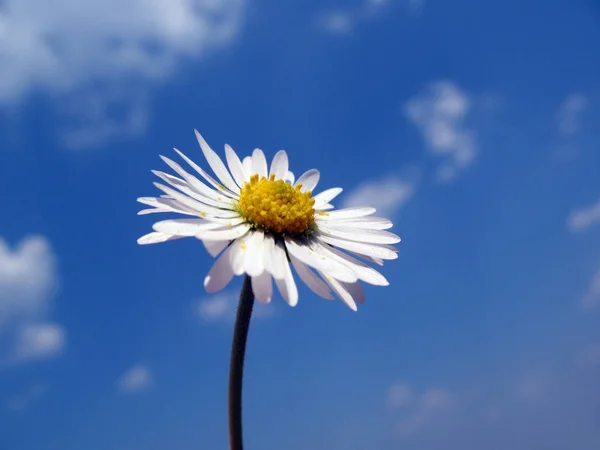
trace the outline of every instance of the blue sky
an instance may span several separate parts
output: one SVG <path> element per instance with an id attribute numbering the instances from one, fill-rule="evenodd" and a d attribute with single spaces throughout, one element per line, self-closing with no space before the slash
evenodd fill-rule
<path id="1" fill-rule="evenodd" d="M 197 127 L 217 152 L 227 143 L 243 156 L 260 146 L 270 158 L 283 147 L 296 174 L 314 167 L 321 171 L 320 190 L 337 186 L 345 188 L 336 205 L 371 204 L 393 220 L 402 240 L 398 259 L 382 267 L 390 287 L 366 287 L 367 301 L 355 314 L 338 301 L 326 302 L 300 287 L 300 303 L 292 310 L 277 295 L 270 306 L 258 305 L 250 336 L 245 384 L 245 430 L 248 449 L 448 450 L 599 449 L 600 301 L 600 107 L 600 3 L 593 1 L 365 0 L 349 2 L 203 1 L 55 1 L 50 9 L 40 0 L 8 0 L 0 10 L 0 259 L 0 449 L 173 450 L 227 448 L 226 391 L 233 310 L 240 280 L 220 295 L 206 296 L 201 283 L 212 262 L 199 241 L 183 240 L 140 248 L 135 239 L 151 230 L 153 217 L 137 216 L 137 197 L 154 195 L 152 169 L 165 170 L 159 154 L 176 158 L 175 146 L 206 167 L 192 132 Z"/>

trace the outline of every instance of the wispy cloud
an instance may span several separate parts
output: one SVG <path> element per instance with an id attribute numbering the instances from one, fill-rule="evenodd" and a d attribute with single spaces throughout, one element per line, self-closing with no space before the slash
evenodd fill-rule
<path id="1" fill-rule="evenodd" d="M 318 19 L 319 25 L 328 32 L 339 35 L 348 34 L 354 29 L 356 21 L 356 15 L 347 11 L 331 11 L 321 15 Z"/>
<path id="2" fill-rule="evenodd" d="M 425 4 L 425 0 L 407 0 L 407 5 L 410 11 L 415 13 L 421 11 Z"/>
<path id="3" fill-rule="evenodd" d="M 572 135 L 577 133 L 581 128 L 581 124 L 582 116 L 588 106 L 588 99 L 584 94 L 578 93 L 572 93 L 561 104 L 557 113 L 558 131 L 563 135 Z"/>
<path id="4" fill-rule="evenodd" d="M 600 365 L 600 346 L 596 343 L 584 349 L 556 359 L 556 353 L 551 356 L 551 361 L 542 362 L 544 369 L 519 368 L 520 364 L 516 359 L 511 366 L 513 370 L 518 368 L 520 375 L 508 378 L 506 373 L 498 374 L 493 370 L 482 377 L 480 371 L 462 379 L 461 384 L 469 387 L 462 391 L 442 389 L 426 389 L 420 393 L 412 389 L 405 383 L 394 384 L 386 393 L 386 405 L 393 404 L 397 392 L 400 400 L 397 407 L 388 411 L 393 420 L 394 430 L 404 446 L 417 449 L 453 449 L 476 450 L 484 449 L 580 448 L 591 449 L 597 447 L 598 437 L 598 401 L 600 393 L 597 381 Z M 551 352 L 541 351 L 531 355 L 535 360 L 544 361 L 543 355 Z M 578 360 L 571 359 L 576 353 Z"/>
<path id="5" fill-rule="evenodd" d="M 359 24 L 373 20 L 381 16 L 385 9 L 389 6 L 390 0 L 364 0 L 358 7 L 332 10 L 320 14 L 317 19 L 318 25 L 324 30 L 333 34 L 342 35 L 350 34 Z M 421 0 L 409 0 L 409 3 L 419 7 L 417 4 Z"/>
<path id="6" fill-rule="evenodd" d="M 47 388 L 45 384 L 41 383 L 31 383 L 24 391 L 9 398 L 6 404 L 7 408 L 15 412 L 22 412 L 29 408 L 32 404 L 46 394 Z"/>
<path id="7" fill-rule="evenodd" d="M 549 389 L 549 383 L 546 377 L 542 374 L 537 373 L 535 374 L 530 374 L 524 377 L 517 383 L 516 392 L 517 397 L 529 403 L 538 402 L 545 396 Z"/>
<path id="8" fill-rule="evenodd" d="M 194 303 L 201 320 L 208 323 L 231 322 L 235 318 L 239 296 L 239 292 L 231 290 L 219 293 L 202 299 Z M 257 319 L 269 318 L 274 316 L 275 312 L 274 308 L 271 303 L 267 304 L 258 303 L 254 305 L 253 313 L 253 317 Z"/>
<path id="9" fill-rule="evenodd" d="M 578 361 L 582 366 L 587 367 L 600 367 L 600 341 L 590 345 L 583 349 L 578 356 Z"/>
<path id="10" fill-rule="evenodd" d="M 146 130 L 149 119 L 150 102 L 147 94 L 141 93 L 134 97 L 131 91 L 117 96 L 116 92 L 90 93 L 68 103 L 67 115 L 74 115 L 81 111 L 86 111 L 76 128 L 66 128 L 62 134 L 62 141 L 65 147 L 72 149 L 94 148 L 101 144 L 116 138 L 134 138 L 143 134 Z M 130 97 L 131 103 L 123 104 L 118 98 Z"/>
<path id="11" fill-rule="evenodd" d="M 587 230 L 589 227 L 600 224 L 600 198 L 598 201 L 590 205 L 573 211 L 569 216 L 567 220 L 567 227 L 572 232 L 581 232 Z"/>
<path id="12" fill-rule="evenodd" d="M 437 169 L 437 178 L 444 183 L 453 180 L 460 172 L 473 163 L 478 151 L 475 132 L 467 126 L 467 116 L 471 108 L 471 101 L 468 95 L 454 83 L 449 81 L 440 81 L 431 84 L 421 93 L 404 104 L 404 114 L 421 132 L 428 149 L 433 155 L 444 159 Z"/>
<path id="13" fill-rule="evenodd" d="M 149 369 L 144 364 L 136 364 L 125 371 L 117 381 L 117 387 L 120 392 L 126 394 L 136 393 L 147 389 L 153 385 L 153 377 Z"/>
<path id="14" fill-rule="evenodd" d="M 0 105 L 18 103 L 33 92 L 45 92 L 55 97 L 63 109 L 71 94 L 77 98 L 94 97 L 104 105 L 89 113 L 85 107 L 78 108 L 70 117 L 71 121 L 81 116 L 82 136 L 66 136 L 67 144 L 89 146 L 91 141 L 97 145 L 121 133 L 129 134 L 146 126 L 135 111 L 148 106 L 139 102 L 139 92 L 145 97 L 150 89 L 168 78 L 181 61 L 201 57 L 208 52 L 228 44 L 235 38 L 242 24 L 246 0 L 179 0 L 165 1 L 111 0 L 81 2 L 77 0 L 57 0 L 50 3 L 44 0 L 6 0 L 0 8 Z M 107 106 L 114 102 L 115 96 L 121 108 L 128 112 L 125 117 L 114 123 Z M 90 130 L 96 122 L 99 129 L 92 140 Z"/>
<path id="15" fill-rule="evenodd" d="M 593 277 L 585 293 L 581 299 L 580 304 L 582 308 L 587 309 L 594 307 L 600 303 L 600 270 L 599 268 Z"/>
<path id="16" fill-rule="evenodd" d="M 429 389 L 419 396 L 413 409 L 396 423 L 396 432 L 402 436 L 409 436 L 421 432 L 438 420 L 442 418 L 447 414 L 453 411 L 457 404 L 457 402 L 454 395 L 448 391 L 443 389 Z"/>
<path id="17" fill-rule="evenodd" d="M 30 236 L 20 241 L 12 251 L 4 240 L 0 239 L 0 344 L 0 348 L 4 349 L 0 354 L 0 361 L 4 364 L 17 364 L 40 359 L 46 359 L 60 354 L 66 342 L 66 335 L 63 327 L 49 321 L 50 303 L 58 284 L 58 275 L 56 265 L 56 258 L 47 239 L 42 236 Z"/>
<path id="18" fill-rule="evenodd" d="M 386 404 L 394 409 L 399 410 L 401 417 L 395 422 L 395 430 L 398 435 L 404 437 L 417 434 L 424 430 L 435 422 L 454 410 L 457 406 L 457 397 L 449 391 L 444 389 L 434 388 L 428 389 L 419 395 L 415 394 L 408 384 L 404 383 L 394 383 L 388 390 L 386 394 Z"/>
<path id="19" fill-rule="evenodd" d="M 377 214 L 386 217 L 391 217 L 412 198 L 416 189 L 417 175 L 404 178 L 396 176 L 388 176 L 378 179 L 369 180 L 360 184 L 345 196 L 341 207 L 364 206 L 368 205 L 377 209 Z"/>
<path id="20" fill-rule="evenodd" d="M 23 362 L 32 360 L 45 359 L 57 356 L 61 353 L 66 343 L 66 333 L 62 326 L 52 323 L 37 323 L 22 326 L 18 331 L 14 352 L 14 357 L 16 362 Z"/>
<path id="21" fill-rule="evenodd" d="M 394 409 L 407 407 L 411 405 L 414 401 L 415 394 L 407 383 L 399 382 L 392 385 L 388 390 L 386 394 L 386 403 L 389 407 Z"/>

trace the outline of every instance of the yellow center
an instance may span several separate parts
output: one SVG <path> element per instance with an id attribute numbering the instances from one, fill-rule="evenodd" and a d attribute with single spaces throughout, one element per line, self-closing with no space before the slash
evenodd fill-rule
<path id="1" fill-rule="evenodd" d="M 238 207 L 241 215 L 254 225 L 270 232 L 290 234 L 301 234 L 307 232 L 314 223 L 314 205 L 315 201 L 311 196 L 311 192 L 301 192 L 301 183 L 295 187 L 282 180 L 274 181 L 274 174 L 268 179 L 264 177 L 261 178 L 256 174 L 251 177 L 250 181 L 245 183 L 241 190 Z"/>

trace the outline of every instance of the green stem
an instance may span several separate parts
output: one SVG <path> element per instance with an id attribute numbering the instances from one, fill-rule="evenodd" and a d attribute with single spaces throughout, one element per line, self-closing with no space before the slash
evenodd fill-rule
<path id="1" fill-rule="evenodd" d="M 231 351 L 229 387 L 229 432 L 230 450 L 243 450 L 242 427 L 242 390 L 243 372 L 245 355 L 248 332 L 254 303 L 254 296 L 252 290 L 250 277 L 246 275 L 243 283 L 237 312 Z"/>

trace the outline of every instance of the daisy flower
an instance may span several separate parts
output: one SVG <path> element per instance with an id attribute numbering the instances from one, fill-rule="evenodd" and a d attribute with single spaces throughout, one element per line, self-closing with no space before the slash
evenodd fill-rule
<path id="1" fill-rule="evenodd" d="M 321 175 L 317 169 L 308 170 L 296 180 L 288 165 L 288 155 L 282 150 L 276 153 L 269 167 L 263 151 L 256 149 L 242 161 L 229 145 L 225 145 L 226 165 L 199 133 L 195 131 L 201 150 L 215 176 L 208 173 L 177 149 L 177 153 L 203 180 L 185 170 L 177 163 L 163 156 L 163 160 L 178 176 L 158 171 L 152 172 L 164 182 L 153 184 L 165 194 L 158 197 L 142 197 L 137 201 L 151 207 L 138 213 L 175 213 L 188 217 L 155 222 L 152 232 L 138 239 L 138 244 L 151 244 L 187 237 L 194 237 L 202 241 L 207 250 L 216 260 L 205 279 L 204 286 L 210 294 L 225 288 L 233 277 L 245 274 L 251 278 L 252 291 L 258 301 L 269 302 L 273 294 L 273 280 L 284 300 L 292 307 L 298 303 L 298 292 L 292 271 L 316 294 L 326 299 L 333 299 L 332 292 L 354 311 L 358 303 L 364 303 L 365 296 L 360 281 L 385 287 L 389 282 L 367 262 L 383 265 L 383 260 L 397 259 L 397 249 L 391 245 L 401 241 L 398 236 L 386 230 L 392 227 L 392 222 L 384 218 L 374 217 L 375 209 L 370 207 L 335 209 L 330 202 L 343 191 L 339 188 L 328 189 L 312 196 Z"/>

